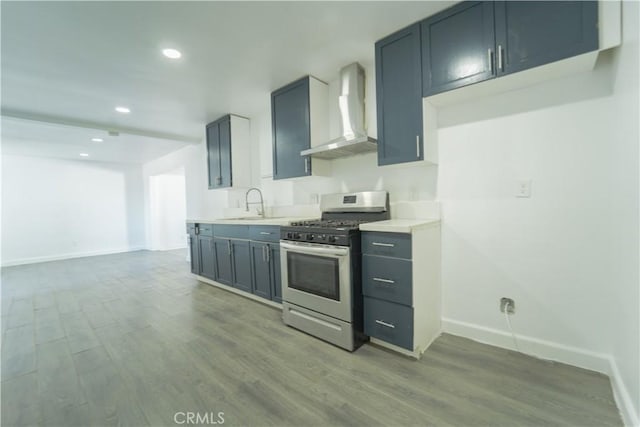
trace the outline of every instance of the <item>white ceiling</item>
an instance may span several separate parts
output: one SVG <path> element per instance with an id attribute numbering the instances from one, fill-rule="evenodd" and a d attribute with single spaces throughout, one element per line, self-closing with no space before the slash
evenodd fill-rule
<path id="1" fill-rule="evenodd" d="M 250 117 L 269 108 L 270 91 L 304 75 L 311 74 L 326 81 L 334 80 L 342 66 L 354 61 L 370 66 L 374 59 L 374 42 L 389 33 L 447 7 L 451 3 L 433 2 L 85 2 L 1 2 L 2 130 L 3 152 L 77 157 L 79 147 L 91 147 L 93 160 L 143 162 L 202 139 L 205 123 L 230 112 Z M 98 145 L 88 142 L 98 132 L 105 136 L 106 130 L 118 130 L 121 135 Z M 163 47 L 177 47 L 184 56 L 178 61 L 167 60 L 161 53 Z M 132 114 L 122 115 L 113 111 L 116 104 L 131 107 Z"/>

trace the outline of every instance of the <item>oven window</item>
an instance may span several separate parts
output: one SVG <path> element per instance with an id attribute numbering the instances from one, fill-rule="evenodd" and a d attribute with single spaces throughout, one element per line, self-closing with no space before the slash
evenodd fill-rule
<path id="1" fill-rule="evenodd" d="M 339 260 L 335 258 L 304 254 L 293 252 L 287 252 L 287 261 L 288 287 L 290 288 L 339 301 L 340 300 L 339 273 Z"/>

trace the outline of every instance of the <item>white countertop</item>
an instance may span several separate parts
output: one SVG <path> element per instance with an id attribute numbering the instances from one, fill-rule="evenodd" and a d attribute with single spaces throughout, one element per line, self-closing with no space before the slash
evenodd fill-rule
<path id="1" fill-rule="evenodd" d="M 314 219 L 315 218 L 303 217 L 274 217 L 270 218 L 252 217 L 243 218 L 199 219 L 189 219 L 185 222 L 190 223 L 210 224 L 229 225 L 267 225 L 282 226 L 287 225 L 292 221 L 297 221 Z"/>
<path id="2" fill-rule="evenodd" d="M 401 233 L 410 233 L 417 229 L 434 225 L 439 223 L 441 219 L 434 218 L 429 219 L 393 219 L 382 221 L 378 221 L 362 224 L 358 227 L 362 231 L 392 232 Z"/>

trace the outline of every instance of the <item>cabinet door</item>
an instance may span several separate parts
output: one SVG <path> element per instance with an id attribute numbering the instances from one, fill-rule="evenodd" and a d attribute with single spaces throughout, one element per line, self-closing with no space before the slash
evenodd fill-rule
<path id="1" fill-rule="evenodd" d="M 215 122 L 206 126 L 207 147 L 208 165 L 208 188 L 211 189 L 220 188 L 222 181 L 220 166 L 220 147 L 219 124 Z"/>
<path id="2" fill-rule="evenodd" d="M 413 351 L 413 337 L 414 331 L 413 312 L 413 308 L 391 302 L 365 296 L 364 298 L 364 332 L 365 334 L 404 348 Z"/>
<path id="3" fill-rule="evenodd" d="M 507 74 L 516 72 L 591 51 L 598 49 L 598 7 L 596 1 L 502 1 L 495 3 L 495 12 L 496 42 L 498 50 L 498 74 Z"/>
<path id="4" fill-rule="evenodd" d="M 464 2 L 429 18 L 421 23 L 422 40 L 423 96 L 428 96 L 492 78 L 495 76 L 495 52 L 494 11 L 493 2 L 487 1 L 480 2 Z"/>
<path id="5" fill-rule="evenodd" d="M 249 241 L 241 240 L 231 240 L 231 246 L 233 269 L 233 279 L 232 286 L 239 289 L 247 292 L 251 292 L 251 258 Z"/>
<path id="6" fill-rule="evenodd" d="M 221 182 L 218 188 L 226 188 L 232 186 L 232 166 L 231 139 L 230 118 L 227 118 L 219 122 L 219 146 L 220 168 L 220 172 Z"/>
<path id="7" fill-rule="evenodd" d="M 224 284 L 231 285 L 233 279 L 231 258 L 231 244 L 230 239 L 214 238 L 213 246 L 214 248 L 215 270 L 215 280 Z"/>
<path id="8" fill-rule="evenodd" d="M 270 246 L 266 243 L 252 242 L 250 243 L 251 254 L 252 292 L 257 295 L 267 299 L 271 299 L 271 272 L 268 251 Z"/>
<path id="9" fill-rule="evenodd" d="M 301 151 L 310 148 L 310 121 L 309 98 L 309 78 L 305 77 L 272 93 L 271 101 L 273 142 L 273 179 L 281 179 L 311 175 L 311 165 L 307 158 L 300 156 Z"/>
<path id="10" fill-rule="evenodd" d="M 278 244 L 270 244 L 269 247 L 270 257 L 272 272 L 272 288 L 271 293 L 273 301 L 280 303 L 282 303 L 282 292 L 281 269 L 280 252 L 280 248 Z"/>
<path id="11" fill-rule="evenodd" d="M 200 252 L 200 261 L 199 274 L 208 278 L 215 280 L 215 254 L 213 248 L 213 238 L 205 236 L 199 236 L 198 241 L 198 248 Z"/>
<path id="12" fill-rule="evenodd" d="M 198 237 L 195 233 L 189 234 L 190 258 L 190 262 L 191 272 L 194 274 L 200 274 L 200 269 L 199 264 L 200 266 L 199 258 L 200 260 L 199 250 Z"/>
<path id="13" fill-rule="evenodd" d="M 412 306 L 413 298 L 412 260 L 393 258 L 384 256 L 362 255 L 362 287 L 364 295 L 409 306 Z"/>
<path id="14" fill-rule="evenodd" d="M 420 26 L 416 24 L 377 42 L 375 46 L 376 76 L 377 119 L 378 133 L 378 165 L 386 165 L 419 160 L 423 159 L 422 102 L 422 90 L 420 56 Z"/>

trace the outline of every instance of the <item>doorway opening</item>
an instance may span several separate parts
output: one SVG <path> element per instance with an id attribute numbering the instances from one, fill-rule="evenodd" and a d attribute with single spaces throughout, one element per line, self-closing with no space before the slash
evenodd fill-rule
<path id="1" fill-rule="evenodd" d="M 173 171 L 157 175 L 150 176 L 150 216 L 150 250 L 166 250 L 183 249 L 187 247 L 185 226 L 186 220 L 186 192 L 184 168 L 180 168 Z"/>

